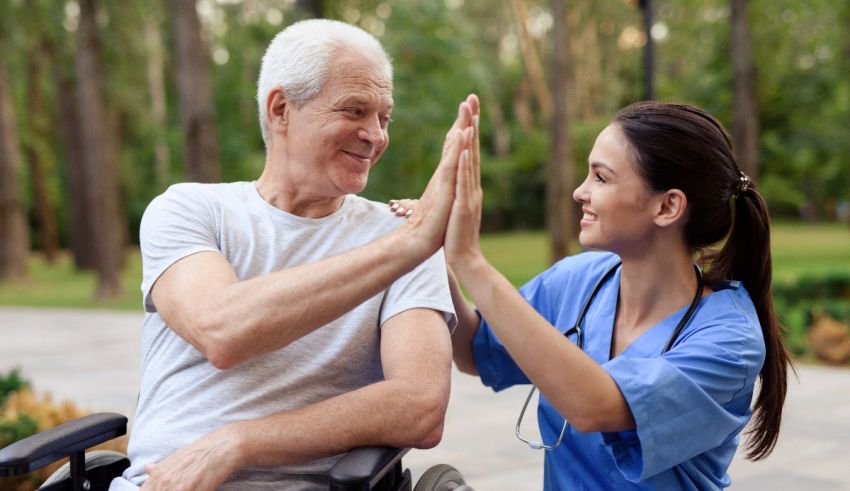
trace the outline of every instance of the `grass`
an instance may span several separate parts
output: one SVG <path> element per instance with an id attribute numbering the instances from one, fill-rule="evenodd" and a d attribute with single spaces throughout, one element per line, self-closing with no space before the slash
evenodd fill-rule
<path id="1" fill-rule="evenodd" d="M 141 266 L 138 249 L 133 249 L 128 253 L 122 279 L 124 291 L 122 296 L 113 300 L 95 302 L 92 297 L 96 280 L 94 273 L 76 271 L 68 254 L 62 254 L 54 264 L 48 264 L 41 255 L 33 254 L 28 265 L 30 277 L 26 280 L 15 282 L 0 282 L 0 305 L 43 307 L 104 308 L 141 310 L 141 296 L 139 288 L 141 278 Z M 793 222 L 776 222 L 773 227 L 772 248 L 776 281 L 789 281 L 801 275 L 840 271 L 850 272 L 850 229 L 845 225 L 834 223 L 813 224 Z M 542 231 L 520 231 L 486 235 L 482 237 L 482 248 L 490 261 L 514 284 L 518 286 L 526 282 L 548 266 L 547 239 Z"/>
<path id="2" fill-rule="evenodd" d="M 791 281 L 802 275 L 815 275 L 831 272 L 850 272 L 850 226 L 838 223 L 816 224 L 790 222 L 773 223 L 772 246 L 774 269 L 774 276 L 777 281 Z"/>
<path id="3" fill-rule="evenodd" d="M 125 267 L 121 277 L 123 292 L 118 298 L 100 301 L 93 300 L 96 283 L 95 272 L 75 270 L 70 253 L 63 251 L 53 264 L 48 263 L 41 254 L 32 254 L 28 266 L 29 277 L 24 280 L 12 282 L 6 281 L 0 283 L 0 305 L 9 305 L 35 307 L 66 308 L 94 308 L 136 310 L 141 310 L 141 262 L 138 248 L 128 250 L 125 260 Z"/>

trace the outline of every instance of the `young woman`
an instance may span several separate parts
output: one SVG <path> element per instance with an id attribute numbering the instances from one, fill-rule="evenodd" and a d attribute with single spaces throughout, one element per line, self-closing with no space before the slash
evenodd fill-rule
<path id="1" fill-rule="evenodd" d="M 477 131 L 478 100 L 472 95 L 460 108 L 476 117 L 468 148 L 459 160 L 454 189 L 431 184 L 419 203 L 397 202 L 391 207 L 415 228 L 441 217 L 428 217 L 436 200 L 454 200 L 443 241 L 448 264 L 478 309 L 471 308 L 453 284 L 459 326 L 453 335 L 454 359 L 460 370 L 477 376 L 496 391 L 517 384 L 533 384 L 541 392 L 538 413 L 542 441 L 529 441 L 530 447 L 545 450 L 544 489 L 720 489 L 731 485 L 727 471 L 737 447 L 740 433 L 753 416 L 747 447 L 750 459 L 764 459 L 776 445 L 785 395 L 789 357 L 772 304 L 769 223 L 765 204 L 749 178 L 738 169 L 728 135 L 712 116 L 693 106 L 652 102 L 637 103 L 621 110 L 600 134 L 589 157 L 587 178 L 573 193 L 582 208 L 580 243 L 592 251 L 561 260 L 517 291 L 483 256 L 479 244 L 481 201 Z M 754 386 L 760 376 L 760 391 L 751 411 Z"/>

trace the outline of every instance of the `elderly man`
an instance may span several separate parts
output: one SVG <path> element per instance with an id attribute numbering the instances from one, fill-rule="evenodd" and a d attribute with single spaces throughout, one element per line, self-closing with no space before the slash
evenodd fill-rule
<path id="1" fill-rule="evenodd" d="M 420 206 L 439 208 L 437 221 L 402 220 L 391 215 L 384 206 L 355 196 L 366 186 L 368 174 L 386 148 L 393 102 L 391 63 L 378 41 L 360 29 L 335 21 L 311 20 L 292 25 L 275 37 L 263 58 L 258 93 L 261 128 L 268 152 L 264 170 L 256 182 L 174 185 L 150 204 L 141 223 L 144 308 L 141 390 L 128 452 L 132 465 L 110 489 L 315 489 L 328 486 L 323 475 L 339 454 L 357 446 L 376 445 L 428 448 L 439 443 L 449 393 L 451 353 L 449 329 L 455 322 L 440 244 L 421 241 L 423 227 L 446 227 L 450 205 L 423 198 Z M 453 186 L 454 170 L 468 139 L 474 109 L 465 101 L 446 141 L 441 167 L 429 187 Z"/>

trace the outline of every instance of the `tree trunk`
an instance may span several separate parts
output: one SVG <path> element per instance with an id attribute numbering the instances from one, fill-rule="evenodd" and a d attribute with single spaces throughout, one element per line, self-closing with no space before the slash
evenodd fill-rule
<path id="1" fill-rule="evenodd" d="M 733 138 L 740 168 L 756 182 L 759 173 L 758 164 L 758 147 L 759 125 L 757 102 L 755 92 L 755 69 L 752 58 L 749 37 L 749 30 L 746 7 L 746 0 L 731 0 L 731 53 L 733 73 L 733 104 L 734 108 L 733 133 Z"/>
<path id="2" fill-rule="evenodd" d="M 126 235 L 122 228 L 117 152 L 111 126 L 108 121 L 105 100 L 101 85 L 102 75 L 99 60 L 100 47 L 96 25 L 96 9 L 95 0 L 82 0 L 78 32 L 79 40 L 76 64 L 78 79 L 78 109 L 85 184 L 85 190 L 89 207 L 87 211 L 91 228 L 90 247 L 95 251 L 94 258 L 98 281 L 95 297 L 99 299 L 114 297 L 121 293 L 120 270 L 123 262 L 124 240 Z"/>
<path id="3" fill-rule="evenodd" d="M 92 235 L 92 228 L 88 211 L 94 207 L 89 203 L 86 188 L 85 169 L 77 103 L 65 102 L 57 104 L 59 129 L 65 156 L 66 172 L 66 197 L 69 207 L 68 239 L 75 265 L 78 269 L 96 269 L 95 251 L 89 245 Z M 57 52 L 53 62 L 54 82 L 58 94 L 78 94 L 77 84 L 73 73 L 64 66 Z"/>
<path id="4" fill-rule="evenodd" d="M 20 198 L 17 172 L 20 164 L 20 151 L 11 90 L 7 68 L 4 60 L 0 59 L 0 279 L 19 279 L 26 276 L 26 264 L 29 246 L 25 212 Z M 0 52 L 4 50 L 3 41 L 0 38 Z"/>
<path id="5" fill-rule="evenodd" d="M 171 0 L 175 48 L 173 58 L 177 84 L 181 125 L 184 139 L 184 154 L 187 180 L 205 182 L 215 182 L 220 180 L 217 141 L 210 77 L 209 55 L 206 44 L 202 40 L 195 0 Z"/>
<path id="6" fill-rule="evenodd" d="M 47 190 L 46 161 L 44 153 L 47 143 L 50 139 L 48 115 L 44 102 L 44 94 L 41 84 L 45 59 L 47 55 L 47 47 L 39 42 L 39 45 L 30 56 L 28 62 L 29 92 L 28 105 L 30 112 L 30 126 L 33 136 L 30 142 L 24 145 L 24 149 L 30 170 L 30 176 L 39 234 L 39 243 L 48 263 L 54 263 L 59 247 L 55 213 Z"/>
<path id="7" fill-rule="evenodd" d="M 652 0 L 640 0 L 639 5 L 643 12 L 643 21 L 646 40 L 643 52 L 643 71 L 644 89 L 643 100 L 655 100 L 655 87 L 654 74 L 655 70 L 654 49 L 654 43 L 652 38 L 651 31 L 654 21 L 654 14 Z"/>
<path id="8" fill-rule="evenodd" d="M 164 78 L 164 51 L 158 22 L 153 19 L 148 19 L 145 23 L 145 37 L 147 52 L 147 78 L 151 101 L 151 113 L 156 127 L 154 148 L 155 160 L 154 175 L 158 189 L 162 189 L 168 181 L 170 155 L 167 140 L 167 113 L 166 92 Z"/>
<path id="9" fill-rule="evenodd" d="M 513 101 L 514 116 L 522 128 L 528 130 L 535 126 L 534 115 L 531 106 L 532 102 L 531 83 L 526 76 L 519 85 Z"/>
<path id="10" fill-rule="evenodd" d="M 565 0 L 552 0 L 553 30 L 553 54 L 551 75 L 554 104 L 550 123 L 551 137 L 551 154 L 548 172 L 546 195 L 546 219 L 550 242 L 551 259 L 553 263 L 571 253 L 571 243 L 576 234 L 574 208 L 575 204 L 571 197 L 574 186 L 573 152 L 568 107 L 568 96 L 570 65 L 570 54 Z"/>
<path id="11" fill-rule="evenodd" d="M 545 76 L 537 49 L 533 40 L 527 29 L 527 22 L 528 18 L 526 0 L 512 0 L 523 57 L 535 96 L 537 100 L 545 120 L 548 121 L 552 114 L 552 96 L 546 83 Z"/>

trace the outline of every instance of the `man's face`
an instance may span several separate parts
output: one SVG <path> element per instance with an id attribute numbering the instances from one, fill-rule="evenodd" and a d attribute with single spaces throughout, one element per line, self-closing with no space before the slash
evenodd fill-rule
<path id="1" fill-rule="evenodd" d="M 334 65 L 323 89 L 318 96 L 300 108 L 290 107 L 286 136 L 286 153 L 287 165 L 296 165 L 300 184 L 307 187 L 320 198 L 359 193 L 366 187 L 369 171 L 384 152 L 389 142 L 388 127 L 393 106 L 391 81 L 385 74 L 379 61 L 344 48 L 336 55 Z"/>

